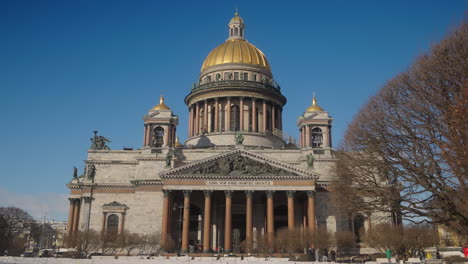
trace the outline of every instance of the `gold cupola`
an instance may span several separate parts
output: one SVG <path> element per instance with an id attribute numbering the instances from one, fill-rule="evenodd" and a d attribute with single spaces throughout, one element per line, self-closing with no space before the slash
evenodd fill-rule
<path id="1" fill-rule="evenodd" d="M 226 41 L 211 51 L 202 65 L 201 72 L 210 67 L 225 64 L 245 64 L 259 66 L 265 69 L 270 73 L 271 69 L 267 59 L 263 52 L 245 40 L 245 25 L 242 18 L 236 12 L 234 16 L 230 21 L 228 25 L 229 37 Z"/>
<path id="2" fill-rule="evenodd" d="M 317 104 L 317 100 L 315 96 L 315 95 L 314 93 L 312 101 L 312 105 L 307 108 L 306 111 L 307 112 L 326 111 L 318 105 Z"/>
<path id="3" fill-rule="evenodd" d="M 171 110 L 164 102 L 164 97 L 162 94 L 160 97 L 160 103 L 152 108 L 150 111 L 163 110 Z"/>

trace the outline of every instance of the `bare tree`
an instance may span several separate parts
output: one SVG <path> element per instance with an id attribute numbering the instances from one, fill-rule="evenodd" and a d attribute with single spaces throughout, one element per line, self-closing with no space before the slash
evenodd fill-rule
<path id="1" fill-rule="evenodd" d="M 19 208 L 13 207 L 0 207 L 0 252 L 3 253 L 8 249 L 9 254 L 18 254 L 24 250 L 26 240 L 25 236 L 25 232 L 29 231 L 30 226 L 33 221 L 31 216 L 25 211 Z"/>
<path id="2" fill-rule="evenodd" d="M 382 252 L 386 250 L 391 250 L 392 254 L 399 257 L 401 259 L 406 259 L 409 257 L 417 257 L 417 253 L 425 248 L 437 245 L 438 241 L 436 232 L 428 225 L 413 225 L 404 227 L 400 226 L 396 226 L 387 223 L 377 225 L 371 230 L 365 233 L 363 237 L 364 242 Z"/>
<path id="3" fill-rule="evenodd" d="M 337 249 L 337 253 L 338 255 L 347 254 L 352 249 L 356 246 L 356 238 L 354 234 L 354 233 L 347 231 L 336 231 L 334 235 L 334 243 Z"/>
<path id="4" fill-rule="evenodd" d="M 468 31 L 468 24 L 464 23 L 450 35 L 432 48 L 430 52 L 422 56 L 406 71 L 387 83 L 359 112 L 347 130 L 337 166 L 337 189 L 347 189 L 347 196 L 335 199 L 349 210 L 358 209 L 365 212 L 384 211 L 394 214 L 394 224 L 402 223 L 399 215 L 413 222 L 430 221 L 446 225 L 456 232 L 468 236 L 468 206 L 466 200 L 468 196 L 468 129 L 467 115 L 468 111 L 467 97 L 468 49 L 467 41 Z"/>

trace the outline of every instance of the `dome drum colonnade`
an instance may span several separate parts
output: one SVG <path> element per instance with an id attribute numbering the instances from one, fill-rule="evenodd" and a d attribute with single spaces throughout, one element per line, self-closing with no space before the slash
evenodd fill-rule
<path id="1" fill-rule="evenodd" d="M 261 199 L 265 199 L 266 211 L 264 217 L 265 227 L 265 232 L 268 243 L 273 241 L 275 230 L 278 229 L 275 227 L 274 200 L 276 192 L 276 198 L 282 199 L 280 194 L 285 192 L 287 209 L 287 227 L 290 231 L 296 228 L 295 201 L 298 193 L 306 193 L 306 200 L 300 202 L 306 205 L 303 220 L 302 227 L 314 231 L 316 227 L 315 191 L 298 191 L 292 190 L 284 191 L 272 190 L 260 191 L 244 190 L 245 200 L 245 231 L 246 251 L 252 252 L 254 244 L 253 229 L 254 227 L 253 222 L 254 218 L 253 201 L 254 194 L 261 195 Z M 203 223 L 202 234 L 202 245 L 204 253 L 213 252 L 218 248 L 222 247 L 226 253 L 231 253 L 233 244 L 232 237 L 233 193 L 242 191 L 225 190 L 223 191 L 203 190 L 204 202 L 202 218 Z M 189 252 L 189 240 L 190 226 L 191 196 L 198 190 L 163 190 L 164 193 L 161 241 L 166 241 L 170 235 L 171 223 L 174 223 L 173 214 L 171 211 L 175 202 L 178 193 L 180 197 L 183 211 L 181 218 L 181 230 L 176 231 L 180 234 L 180 246 L 181 252 L 185 253 Z M 224 240 L 215 249 L 213 242 L 216 238 L 212 233 L 213 197 L 215 192 L 224 194 L 224 224 L 222 230 L 224 230 Z"/>
<path id="2" fill-rule="evenodd" d="M 233 144 L 225 136 L 231 132 L 243 132 L 245 140 L 244 145 L 270 147 L 281 147 L 285 144 L 282 133 L 282 111 L 287 99 L 281 94 L 279 85 L 274 82 L 270 66 L 265 55 L 253 45 L 247 42 L 244 37 L 244 22 L 236 13 L 229 23 L 229 38 L 222 44 L 212 50 L 203 63 L 199 80 L 185 100 L 189 110 L 189 120 L 187 145 L 194 145 L 200 147 L 206 147 L 214 145 L 226 145 Z M 200 137 L 207 137 L 208 141 L 202 141 Z"/>

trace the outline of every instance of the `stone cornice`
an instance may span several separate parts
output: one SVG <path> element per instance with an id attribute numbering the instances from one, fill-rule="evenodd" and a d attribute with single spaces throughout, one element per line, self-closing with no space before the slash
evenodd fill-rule
<path id="1" fill-rule="evenodd" d="M 295 176 L 291 175 L 291 176 L 284 175 L 278 176 L 280 175 L 263 175 L 259 176 L 243 175 L 236 176 L 228 175 L 215 175 L 211 174 L 205 175 L 195 175 L 191 174 L 189 175 L 168 175 L 163 177 L 164 180 L 195 180 L 199 179 L 206 180 L 212 180 L 235 181 L 266 181 L 264 180 L 273 181 L 271 180 L 278 181 L 289 181 L 293 180 L 298 181 L 314 181 L 316 177 L 310 176 Z"/>
<path id="2" fill-rule="evenodd" d="M 135 186 L 154 186 L 154 185 L 158 186 L 162 186 L 163 184 L 164 183 L 160 180 L 134 180 L 130 182 Z"/>
<path id="3" fill-rule="evenodd" d="M 102 165 L 138 165 L 139 162 L 137 161 L 131 161 L 113 160 L 84 160 L 85 164 Z"/>
<path id="4" fill-rule="evenodd" d="M 165 158 L 163 157 L 139 157 L 135 159 L 138 161 L 165 161 Z"/>

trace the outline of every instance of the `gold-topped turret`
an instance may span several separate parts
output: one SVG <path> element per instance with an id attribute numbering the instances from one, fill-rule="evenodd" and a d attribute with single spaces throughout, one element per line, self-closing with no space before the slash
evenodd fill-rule
<path id="1" fill-rule="evenodd" d="M 179 138 L 180 137 L 176 137 L 176 140 L 174 146 L 175 148 L 179 148 L 184 147 L 184 145 L 180 143 Z"/>
<path id="2" fill-rule="evenodd" d="M 160 103 L 152 108 L 150 111 L 161 110 L 171 110 L 164 102 L 164 97 L 162 94 L 160 97 Z"/>
<path id="3" fill-rule="evenodd" d="M 242 18 L 240 17 L 239 16 L 237 11 L 236 11 L 233 18 L 230 20 L 229 24 L 238 23 L 242 24 L 244 23 Z"/>
<path id="4" fill-rule="evenodd" d="M 325 111 L 324 109 L 317 105 L 317 100 L 315 96 L 315 95 L 314 93 L 312 101 L 312 105 L 306 109 L 306 112 Z"/>

